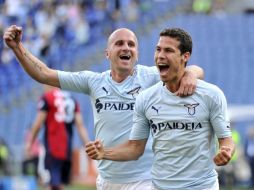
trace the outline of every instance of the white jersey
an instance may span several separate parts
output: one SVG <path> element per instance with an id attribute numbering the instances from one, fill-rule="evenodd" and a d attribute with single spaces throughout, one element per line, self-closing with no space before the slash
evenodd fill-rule
<path id="1" fill-rule="evenodd" d="M 58 75 L 62 89 L 81 92 L 89 95 L 91 99 L 94 117 L 95 133 L 96 139 L 101 139 L 105 147 L 113 147 L 127 141 L 129 138 L 130 132 L 133 125 L 133 113 L 136 96 L 145 89 L 157 83 L 160 79 L 156 67 L 148 67 L 140 65 L 137 65 L 132 76 L 130 76 L 122 82 L 118 83 L 112 80 L 110 70 L 102 73 L 97 73 L 88 71 L 74 72 L 75 73 L 58 71 Z M 102 160 L 98 161 L 98 168 L 100 175 L 105 179 L 117 183 L 129 183 L 147 179 L 151 179 L 151 168 L 153 155 L 151 145 L 148 145 L 145 154 L 137 161 L 119 162 L 107 160 Z"/>
<path id="2" fill-rule="evenodd" d="M 140 94 L 136 101 L 134 116 L 134 125 L 132 129 L 130 139 L 135 140 L 148 138 L 150 131 L 153 137 L 153 144 L 154 160 L 152 170 L 152 175 L 153 185 L 160 190 L 198 190 L 210 187 L 216 183 L 217 175 L 213 159 L 216 153 L 216 139 L 231 136 L 230 126 L 227 114 L 227 105 L 225 97 L 222 91 L 216 86 L 203 81 L 198 80 L 196 92 L 193 95 L 183 98 L 178 97 L 172 93 L 160 82 Z"/>

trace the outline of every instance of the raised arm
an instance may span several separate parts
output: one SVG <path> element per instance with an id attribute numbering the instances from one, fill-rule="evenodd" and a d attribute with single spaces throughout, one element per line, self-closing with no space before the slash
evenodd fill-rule
<path id="1" fill-rule="evenodd" d="M 6 44 L 14 53 L 19 62 L 24 69 L 32 78 L 41 83 L 46 84 L 53 86 L 60 87 L 59 79 L 58 78 L 57 71 L 49 68 L 44 63 L 34 56 L 23 46 L 21 41 L 22 37 L 22 28 L 15 25 L 11 25 L 5 32 L 3 38 L 4 39 Z"/>
<path id="2" fill-rule="evenodd" d="M 185 69 L 185 73 L 182 79 L 181 80 L 180 88 L 178 90 L 175 94 L 179 96 L 187 96 L 192 95 L 195 91 L 197 83 L 197 79 L 203 79 L 204 77 L 204 73 L 203 69 L 195 65 L 190 65 L 192 66 L 187 66 Z"/>
<path id="3" fill-rule="evenodd" d="M 235 149 L 235 145 L 231 137 L 225 137 L 227 138 L 222 138 L 218 139 L 219 141 L 219 150 L 217 154 L 214 158 L 214 163 L 219 166 L 222 166 L 227 164 L 231 159 L 234 153 Z"/>
<path id="4" fill-rule="evenodd" d="M 102 143 L 98 140 L 94 142 L 91 142 L 86 145 L 86 151 L 88 155 L 91 159 L 99 160 L 104 159 L 106 160 L 123 161 L 137 160 L 143 153 L 146 145 L 147 139 L 143 139 L 145 140 L 130 140 L 116 147 L 112 148 L 104 148 Z"/>

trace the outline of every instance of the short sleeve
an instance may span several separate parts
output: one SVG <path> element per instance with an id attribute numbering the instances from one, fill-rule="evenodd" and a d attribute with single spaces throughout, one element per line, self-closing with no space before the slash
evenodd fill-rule
<path id="1" fill-rule="evenodd" d="M 130 140 L 135 140 L 146 139 L 149 137 L 150 131 L 149 123 L 147 117 L 146 119 L 145 110 L 145 104 L 144 95 L 142 92 L 137 98 L 136 100 L 134 112 L 133 117 L 133 125 L 130 136 Z"/>

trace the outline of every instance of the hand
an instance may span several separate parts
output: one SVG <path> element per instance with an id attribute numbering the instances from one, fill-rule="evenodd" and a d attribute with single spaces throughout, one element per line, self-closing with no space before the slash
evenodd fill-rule
<path id="1" fill-rule="evenodd" d="M 215 156 L 213 160 L 214 160 L 214 163 L 218 166 L 222 166 L 227 164 L 231 159 L 232 155 L 232 151 L 229 147 L 225 146 L 222 146 L 219 150 L 219 151 L 216 156 Z"/>
<path id="2" fill-rule="evenodd" d="M 3 39 L 4 39 L 6 44 L 9 48 L 14 49 L 16 47 L 17 47 L 21 40 L 22 36 L 22 27 L 19 27 L 15 25 L 13 25 L 8 28 L 7 29 L 4 34 Z"/>
<path id="3" fill-rule="evenodd" d="M 180 85 L 180 86 L 177 92 L 174 93 L 178 96 L 185 97 L 183 96 L 188 96 L 193 94 L 196 88 L 197 83 L 197 79 L 195 75 L 191 72 L 189 71 L 185 71 L 184 75 L 181 80 Z"/>
<path id="4" fill-rule="evenodd" d="M 95 140 L 97 141 L 90 142 L 87 144 L 86 145 L 86 152 L 87 154 L 90 158 L 95 160 L 99 160 L 103 159 L 104 155 L 104 148 L 102 142 L 99 140 Z"/>
<path id="5" fill-rule="evenodd" d="M 32 148 L 31 143 L 26 143 L 25 146 L 25 156 L 27 159 L 31 158 L 31 148 L 32 150 L 31 146 Z"/>

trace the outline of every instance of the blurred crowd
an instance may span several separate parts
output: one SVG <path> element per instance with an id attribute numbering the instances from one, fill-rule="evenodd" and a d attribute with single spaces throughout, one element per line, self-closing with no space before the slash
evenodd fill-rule
<path id="1" fill-rule="evenodd" d="M 103 0 L 98 0 L 94 1 L 88 0 L 15 0 L 15 2 L 11 0 L 0 0 L 0 32 L 1 37 L 5 28 L 12 24 L 22 25 L 24 32 L 23 40 L 26 47 L 32 50 L 32 53 L 43 58 L 47 56 L 50 52 L 52 47 L 60 48 L 69 45 L 76 46 L 87 45 L 101 39 L 104 35 L 108 35 L 113 30 L 117 27 L 120 22 L 136 22 L 144 10 L 145 12 L 149 7 L 149 1 L 129 0 L 113 0 L 109 1 Z M 0 51 L 1 58 L 0 60 L 0 64 L 7 64 L 12 61 L 13 57 L 8 50 L 4 46 L 1 42 Z"/>
<path id="2" fill-rule="evenodd" d="M 54 64 L 61 64 L 56 61 L 56 55 L 60 55 L 64 59 L 63 53 L 58 51 L 64 51 L 64 55 L 68 53 L 70 49 L 75 50 L 79 49 L 80 47 L 85 48 L 103 39 L 111 33 L 115 29 L 121 26 L 129 26 L 134 23 L 143 26 L 150 13 L 153 11 L 157 17 L 160 14 L 158 10 L 154 10 L 153 3 L 166 0 L 103 0 L 14 0 L 0 0 L 0 35 L 3 36 L 4 29 L 13 24 L 21 25 L 24 31 L 23 40 L 24 45 L 36 56 L 44 60 L 53 67 L 61 69 L 59 66 Z M 243 135 L 247 139 L 239 139 L 240 135 L 235 130 L 235 141 L 238 146 L 238 152 L 228 168 L 224 168 L 220 171 L 222 185 L 230 185 L 232 186 L 243 183 L 248 183 L 254 188 L 254 132 L 253 127 Z M 245 0 L 241 1 L 233 0 L 191 0 L 189 4 L 190 12 L 194 12 L 198 14 L 205 14 L 229 12 L 240 8 L 246 12 L 253 13 L 254 5 L 253 0 Z M 11 51 L 6 48 L 3 43 L 0 43 L 0 95 L 7 96 L 2 86 L 6 84 L 7 88 L 13 86 L 8 83 L 19 83 L 17 86 L 21 84 L 20 80 L 7 81 L 3 76 L 9 77 L 9 73 L 5 74 L 4 68 L 8 65 L 13 65 L 17 64 L 16 60 Z M 3 140 L 0 140 L 0 173 L 8 175 L 11 172 L 6 163 L 11 154 L 7 145 Z M 15 77 L 21 77 L 16 74 Z"/>
<path id="3" fill-rule="evenodd" d="M 84 58 L 86 53 L 99 42 L 105 40 L 105 37 L 115 29 L 122 26 L 127 27 L 132 24 L 137 25 L 148 18 L 143 16 L 152 9 L 153 0 L 144 1 L 138 0 L 112 0 L 108 1 L 104 0 L 14 0 L 0 0 L 0 35 L 3 36 L 4 29 L 13 24 L 22 26 L 23 30 L 23 44 L 37 57 L 38 57 L 51 67 L 61 69 L 67 65 L 75 68 L 74 64 L 81 60 L 90 58 Z M 29 88 L 27 91 L 31 91 L 29 85 L 31 83 L 23 73 L 11 51 L 2 43 L 0 43 L 0 95 L 9 94 L 12 89 L 16 97 L 20 97 L 18 89 L 22 89 Z M 6 108 L 13 103 L 9 103 L 8 97 L 4 96 L 4 102 Z M 11 80 L 6 81 L 7 77 Z M 22 87 L 23 83 L 27 86 Z"/>

